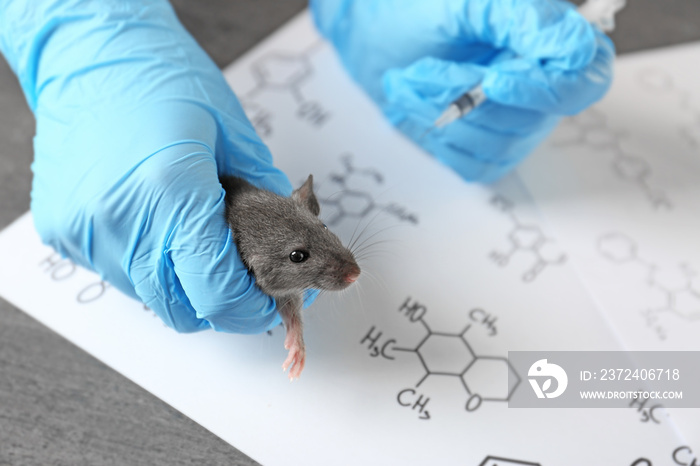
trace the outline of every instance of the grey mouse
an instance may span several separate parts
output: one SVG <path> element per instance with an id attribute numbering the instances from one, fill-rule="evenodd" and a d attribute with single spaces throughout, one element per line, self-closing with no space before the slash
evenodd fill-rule
<path id="1" fill-rule="evenodd" d="M 293 192 L 289 198 L 258 188 L 241 178 L 233 176 L 221 176 L 220 181 L 225 191 L 226 219 L 233 233 L 233 238 L 243 262 L 255 278 L 259 289 L 275 298 L 279 312 L 286 328 L 285 348 L 290 352 L 282 367 L 285 372 L 290 366 L 289 379 L 299 378 L 305 364 L 305 351 L 301 313 L 304 290 L 315 289 L 334 291 L 345 289 L 358 279 L 361 271 L 352 253 L 319 219 L 320 207 L 313 190 L 313 178 L 310 174 L 305 183 Z"/>

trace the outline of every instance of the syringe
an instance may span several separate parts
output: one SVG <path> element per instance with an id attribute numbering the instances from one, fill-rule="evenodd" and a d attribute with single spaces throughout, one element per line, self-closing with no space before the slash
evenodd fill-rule
<path id="1" fill-rule="evenodd" d="M 446 111 L 442 113 L 434 123 L 434 127 L 441 128 L 464 116 L 483 103 L 486 99 L 482 86 L 479 84 L 468 91 L 450 104 Z"/>
<path id="2" fill-rule="evenodd" d="M 625 6 L 627 0 L 588 0 L 578 8 L 579 13 L 584 16 L 587 20 L 605 32 L 611 32 L 615 28 L 614 15 Z M 435 121 L 433 125 L 425 132 L 423 136 L 429 132 L 434 128 L 441 128 L 468 114 L 484 102 L 486 98 L 481 84 L 478 84 L 451 103 L 448 107 Z"/>

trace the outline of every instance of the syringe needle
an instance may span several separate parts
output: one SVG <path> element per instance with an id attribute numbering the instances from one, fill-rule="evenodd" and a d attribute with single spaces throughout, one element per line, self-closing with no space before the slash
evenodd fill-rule
<path id="1" fill-rule="evenodd" d="M 434 128 L 441 128 L 466 115 L 483 103 L 486 99 L 486 97 L 480 84 L 479 84 L 462 95 L 450 104 L 446 110 L 436 119 L 432 127 L 428 129 L 424 135 Z"/>

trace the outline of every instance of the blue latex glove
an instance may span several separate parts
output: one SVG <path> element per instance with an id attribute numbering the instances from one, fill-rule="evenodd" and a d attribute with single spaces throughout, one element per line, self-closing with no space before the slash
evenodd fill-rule
<path id="1" fill-rule="evenodd" d="M 611 84 L 614 49 L 612 42 L 577 13 L 572 4 L 555 0 L 311 0 L 312 11 L 320 32 L 334 44 L 343 63 L 353 77 L 381 107 L 388 119 L 409 137 L 459 173 L 466 180 L 493 181 L 515 166 L 547 136 L 562 116 L 578 113 L 602 97 Z M 472 113 L 444 128 L 425 133 L 451 102 L 481 82 L 488 100 Z"/>
<path id="2" fill-rule="evenodd" d="M 218 181 L 218 173 L 236 174 L 260 186 L 287 196 L 292 191 L 287 177 L 272 166 L 272 157 L 255 132 L 218 68 L 183 28 L 166 0 L 131 1 L 123 0 L 0 0 L 0 49 L 16 73 L 37 122 L 31 210 L 41 239 L 80 265 L 96 271 L 123 292 L 141 300 L 177 331 L 187 332 L 210 328 L 229 332 L 252 333 L 264 331 L 280 323 L 274 301 L 259 290 L 240 259 L 224 218 L 224 192 Z"/>

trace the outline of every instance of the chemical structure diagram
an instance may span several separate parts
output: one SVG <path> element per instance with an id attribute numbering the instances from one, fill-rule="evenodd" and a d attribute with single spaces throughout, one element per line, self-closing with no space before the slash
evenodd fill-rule
<path id="1" fill-rule="evenodd" d="M 92 274 L 82 269 L 70 260 L 62 257 L 57 252 L 53 252 L 43 259 L 38 265 L 47 276 L 54 282 L 65 282 L 66 285 L 80 283 L 75 296 L 76 302 L 82 305 L 92 304 L 101 298 L 112 288 L 111 284 L 97 277 L 93 277 Z M 158 318 L 157 314 L 145 304 L 142 304 L 143 311 L 150 313 L 154 318 Z M 165 323 L 161 325 L 168 327 Z"/>
<path id="2" fill-rule="evenodd" d="M 319 102 L 307 99 L 303 92 L 303 86 L 313 75 L 313 68 L 310 61 L 310 57 L 317 48 L 323 43 L 319 40 L 300 53 L 295 53 L 272 51 L 262 56 L 253 62 L 251 66 L 251 73 L 257 85 L 242 96 L 241 103 L 253 126 L 263 139 L 273 134 L 272 113 L 257 102 L 256 98 L 264 92 L 290 93 L 297 106 L 296 115 L 299 119 L 308 123 L 315 127 L 321 127 L 328 121 L 331 115 Z"/>
<path id="3" fill-rule="evenodd" d="M 67 280 L 76 278 L 81 279 L 86 275 L 77 265 L 68 259 L 62 257 L 57 252 L 53 252 L 38 264 L 42 271 L 47 274 L 52 281 L 59 282 L 63 282 Z M 89 304 L 97 300 L 103 296 L 111 286 L 108 282 L 99 279 L 99 277 L 93 280 L 91 276 L 91 281 L 82 283 L 75 296 L 76 301 L 80 304 Z"/>
<path id="4" fill-rule="evenodd" d="M 690 148 L 695 149 L 700 149 L 700 108 L 693 106 L 692 94 L 689 90 L 679 87 L 668 73 L 663 70 L 654 68 L 647 68 L 640 71 L 638 75 L 639 84 L 647 90 L 655 95 L 662 94 L 669 96 L 687 116 L 690 121 L 688 125 L 683 125 L 678 129 L 678 133 Z"/>
<path id="5" fill-rule="evenodd" d="M 478 466 L 541 466 L 540 463 L 506 458 L 500 457 L 491 456 L 487 456 Z"/>
<path id="6" fill-rule="evenodd" d="M 432 329 L 425 320 L 427 310 L 426 306 L 408 297 L 399 308 L 399 312 L 403 314 L 411 324 L 420 324 L 425 330 L 425 335 L 416 346 L 410 347 L 397 346 L 397 340 L 386 336 L 373 325 L 359 343 L 366 347 L 371 357 L 380 357 L 389 361 L 395 360 L 397 352 L 413 354 L 421 363 L 424 373 L 414 385 L 400 390 L 395 398 L 401 407 L 417 411 L 419 419 L 428 420 L 431 416 L 427 408 L 431 398 L 419 391 L 421 384 L 431 377 L 445 377 L 456 379 L 466 391 L 466 402 L 463 408 L 468 412 L 476 411 L 484 402 L 507 402 L 521 381 L 507 358 L 481 355 L 475 353 L 466 336 L 472 328 L 480 327 L 489 338 L 497 335 L 496 317 L 479 308 L 471 309 L 468 314 L 469 323 L 458 332 L 439 332 Z"/>
<path id="7" fill-rule="evenodd" d="M 381 212 L 388 215 L 394 216 L 397 220 L 416 225 L 418 221 L 417 215 L 409 212 L 406 208 L 394 203 L 378 203 L 370 191 L 382 186 L 384 182 L 384 176 L 377 170 L 370 168 L 358 168 L 353 164 L 352 155 L 344 154 L 340 157 L 343 168 L 341 173 L 331 173 L 328 180 L 336 189 L 332 194 L 320 199 L 326 218 L 326 223 L 330 226 L 335 226 L 347 218 L 359 219 L 364 218 L 373 213 Z"/>
<path id="8" fill-rule="evenodd" d="M 651 183 L 652 169 L 647 160 L 640 156 L 629 152 L 622 144 L 628 136 L 625 132 L 613 128 L 609 125 L 608 118 L 604 113 L 594 107 L 582 113 L 564 120 L 561 125 L 562 129 L 551 143 L 552 147 L 584 146 L 597 151 L 609 151 L 613 155 L 611 165 L 612 172 L 622 181 L 634 184 L 645 196 L 655 210 L 671 210 L 673 205 L 664 192 L 653 187 Z M 562 133 L 568 136 L 561 137 Z"/>
<path id="9" fill-rule="evenodd" d="M 692 451 L 693 449 L 689 445 L 682 445 L 675 448 L 668 456 L 667 461 L 661 462 L 654 462 L 648 458 L 642 457 L 635 460 L 630 466 L 651 466 L 671 464 L 681 466 L 696 466 L 700 464 L 700 456 Z"/>
<path id="10" fill-rule="evenodd" d="M 622 233 L 607 233 L 598 239 L 597 247 L 600 254 L 610 261 L 618 265 L 627 264 L 633 264 L 643 270 L 646 283 L 650 288 L 660 293 L 663 299 L 663 304 L 658 307 L 646 309 L 641 313 L 648 327 L 652 329 L 661 340 L 666 340 L 667 333 L 661 322 L 660 315 L 670 313 L 688 321 L 700 321 L 700 283 L 697 272 L 687 263 L 679 263 L 678 270 L 668 271 L 662 269 L 639 254 L 637 243 Z"/>
<path id="11" fill-rule="evenodd" d="M 489 256 L 496 264 L 505 268 L 516 254 L 523 253 L 533 256 L 533 265 L 523 273 L 522 280 L 527 283 L 534 281 L 544 269 L 550 266 L 560 265 L 566 262 L 567 256 L 555 247 L 552 239 L 546 237 L 540 226 L 522 222 L 514 212 L 514 203 L 501 195 L 494 195 L 491 199 L 491 204 L 497 209 L 509 217 L 512 227 L 507 237 L 510 244 L 509 249 L 505 251 L 492 251 Z"/>

